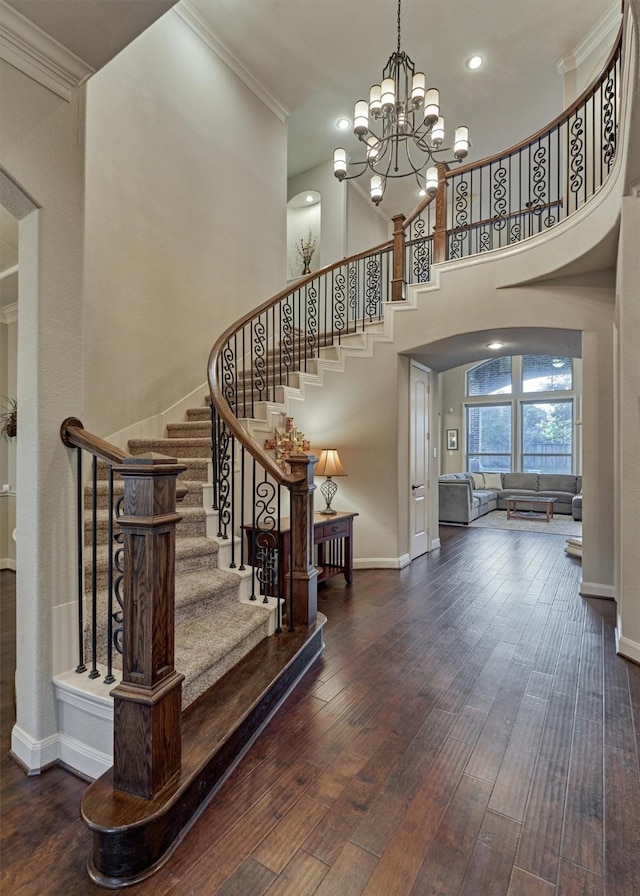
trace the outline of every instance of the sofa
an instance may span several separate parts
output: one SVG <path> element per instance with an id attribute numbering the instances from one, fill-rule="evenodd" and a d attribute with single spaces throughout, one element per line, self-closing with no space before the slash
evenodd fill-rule
<path id="1" fill-rule="evenodd" d="M 439 477 L 439 520 L 444 523 L 468 524 L 479 517 L 497 509 L 506 509 L 506 500 L 511 495 L 555 497 L 554 513 L 571 515 L 576 519 L 582 519 L 582 477 L 577 475 L 532 473 L 500 473 L 496 472 L 474 473 L 460 473 L 444 474 Z"/>

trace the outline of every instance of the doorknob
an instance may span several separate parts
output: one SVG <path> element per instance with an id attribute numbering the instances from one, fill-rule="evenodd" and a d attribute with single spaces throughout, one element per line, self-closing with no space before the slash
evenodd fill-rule
<path id="1" fill-rule="evenodd" d="M 415 490 L 424 487 L 424 484 L 420 484 L 418 485 L 412 484 L 411 487 L 412 490 Z"/>

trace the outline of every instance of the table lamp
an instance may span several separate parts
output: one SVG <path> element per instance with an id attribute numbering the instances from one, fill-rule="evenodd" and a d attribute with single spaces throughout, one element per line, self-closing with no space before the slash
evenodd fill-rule
<path id="1" fill-rule="evenodd" d="M 320 486 L 320 490 L 326 502 L 326 508 L 319 512 L 325 515 L 334 515 L 337 511 L 331 508 L 331 502 L 337 491 L 337 487 L 336 483 L 332 481 L 332 477 L 345 476 L 347 475 L 340 461 L 337 449 L 322 449 L 319 460 L 315 468 L 314 475 L 327 477 L 324 483 Z"/>

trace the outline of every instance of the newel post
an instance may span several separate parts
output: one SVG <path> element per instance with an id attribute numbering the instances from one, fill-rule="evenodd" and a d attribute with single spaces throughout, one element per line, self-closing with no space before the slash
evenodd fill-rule
<path id="1" fill-rule="evenodd" d="M 437 164 L 438 178 L 438 188 L 435 201 L 434 255 L 434 263 L 446 261 L 447 253 L 447 224 L 446 201 L 446 173 L 449 167 L 443 163 Z"/>
<path id="2" fill-rule="evenodd" d="M 404 214 L 398 214 L 391 217 L 394 225 L 393 240 L 393 275 L 391 283 L 391 301 L 402 301 L 405 297 L 405 236 L 403 224 L 404 220 Z"/>
<path id="3" fill-rule="evenodd" d="M 176 478 L 186 467 L 171 458 L 151 454 L 126 458 L 114 470 L 124 478 L 124 513 L 118 520 L 124 535 L 123 678 L 111 693 L 114 699 L 114 758 L 113 775 L 115 789 L 147 799 L 152 799 L 181 768 L 181 693 L 183 676 L 174 669 L 175 539 L 175 527 L 181 516 L 176 511 Z"/>
<path id="4" fill-rule="evenodd" d="M 293 455 L 288 458 L 292 474 L 300 476 L 299 481 L 295 482 L 290 489 L 293 586 L 293 619 L 289 623 L 310 627 L 315 624 L 317 616 L 317 571 L 313 564 L 314 491 L 316 487 L 314 483 L 314 471 L 318 458 L 312 455 Z"/>

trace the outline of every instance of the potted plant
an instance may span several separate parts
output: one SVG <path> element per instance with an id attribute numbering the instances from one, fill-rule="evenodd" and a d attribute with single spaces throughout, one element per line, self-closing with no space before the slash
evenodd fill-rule
<path id="1" fill-rule="evenodd" d="M 14 438 L 17 434 L 17 400 L 3 395 L 0 399 L 0 433 L 6 440 Z"/>

